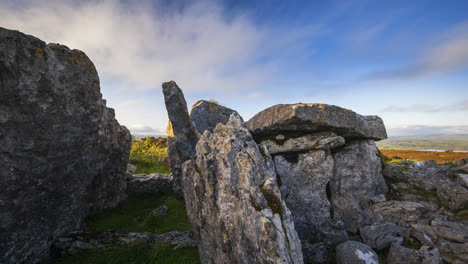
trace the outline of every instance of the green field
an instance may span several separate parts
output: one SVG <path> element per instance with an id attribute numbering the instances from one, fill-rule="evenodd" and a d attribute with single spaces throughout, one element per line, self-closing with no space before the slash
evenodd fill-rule
<path id="1" fill-rule="evenodd" d="M 420 150 L 424 149 L 429 150 L 457 150 L 468 151 L 468 134 L 463 134 L 461 135 L 438 135 L 418 136 L 396 137 L 391 137 L 385 140 L 379 141 L 377 143 L 378 148 L 383 149 L 415 150 Z"/>

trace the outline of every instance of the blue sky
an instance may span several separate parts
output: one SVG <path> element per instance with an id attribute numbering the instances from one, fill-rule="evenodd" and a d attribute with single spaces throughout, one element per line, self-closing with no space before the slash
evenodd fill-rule
<path id="1" fill-rule="evenodd" d="M 0 2 L 0 26 L 18 30 L 38 37 L 47 42 L 57 42 L 86 52 L 96 65 L 100 76 L 102 93 L 109 106 L 115 108 L 118 120 L 134 133 L 153 134 L 164 133 L 167 119 L 161 88 L 162 81 L 175 80 L 184 91 L 189 106 L 199 99 L 214 99 L 225 105 L 238 111 L 246 120 L 267 107 L 281 103 L 328 103 L 351 109 L 365 115 L 376 114 L 383 118 L 390 136 L 436 134 L 468 133 L 468 1 L 204 1 L 57 1 L 8 0 Z"/>

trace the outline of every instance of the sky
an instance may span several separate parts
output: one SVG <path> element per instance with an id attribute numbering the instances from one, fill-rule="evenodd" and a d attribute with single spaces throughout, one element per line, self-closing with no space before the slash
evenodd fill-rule
<path id="1" fill-rule="evenodd" d="M 87 1 L 29 0 L 0 0 L 0 27 L 18 30 L 37 37 L 48 43 L 59 43 L 85 52 L 94 63 L 99 73 L 102 94 L 108 106 L 115 109 L 118 121 L 136 135 L 164 134 L 168 120 L 161 88 L 162 82 L 175 80 L 184 92 L 189 107 L 199 99 L 213 99 L 228 107 L 237 110 L 246 121 L 260 111 L 275 104 L 308 103 L 323 103 L 337 105 L 364 115 L 378 115 L 384 120 L 389 136 L 441 134 L 468 134 L 468 1 L 462 0 L 428 1 L 293 1 L 262 0 L 258 1 L 176 0 L 133 1 L 91 0 Z"/>

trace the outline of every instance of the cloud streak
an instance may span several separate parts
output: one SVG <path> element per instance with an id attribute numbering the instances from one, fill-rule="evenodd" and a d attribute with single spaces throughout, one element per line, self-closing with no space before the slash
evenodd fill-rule
<path id="1" fill-rule="evenodd" d="M 467 134 L 468 130 L 468 125 L 450 126 L 439 126 L 417 125 L 412 125 L 414 126 L 396 127 L 387 128 L 387 131 L 390 136 L 404 136 L 425 135 L 429 135 L 450 134 Z"/>
<path id="2" fill-rule="evenodd" d="M 182 7 L 167 6 L 167 2 L 159 1 L 155 3 L 145 1 L 130 5 L 120 1 L 32 1 L 21 1 L 21 8 L 17 8 L 14 1 L 0 3 L 0 16 L 3 27 L 15 29 L 34 35 L 48 42 L 58 42 L 82 50 L 87 53 L 96 65 L 102 78 L 115 80 L 121 88 L 133 90 L 138 89 L 160 89 L 161 82 L 174 79 L 187 91 L 224 91 L 254 88 L 266 83 L 275 76 L 275 72 L 279 66 L 282 52 L 286 50 L 295 50 L 295 46 L 301 44 L 300 40 L 316 31 L 315 27 L 306 27 L 291 31 L 256 26 L 245 16 L 239 14 L 227 19 L 223 14 L 223 9 L 217 1 L 200 1 L 187 4 Z"/>
<path id="3" fill-rule="evenodd" d="M 435 105 L 423 104 L 415 104 L 407 106 L 402 106 L 392 105 L 388 106 L 381 110 L 384 112 L 438 112 L 461 111 L 468 111 L 468 98 L 453 104 L 439 106 Z"/>
<path id="4" fill-rule="evenodd" d="M 468 22 L 459 24 L 440 35 L 434 42 L 432 47 L 424 50 L 420 58 L 414 63 L 398 68 L 381 71 L 372 72 L 364 76 L 364 80 L 389 79 L 401 79 L 405 80 L 412 79 L 418 79 L 451 72 L 462 70 L 468 67 Z"/>

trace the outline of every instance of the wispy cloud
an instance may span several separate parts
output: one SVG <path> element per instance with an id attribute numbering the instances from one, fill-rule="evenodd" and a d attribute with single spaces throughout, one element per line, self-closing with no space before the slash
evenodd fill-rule
<path id="1" fill-rule="evenodd" d="M 417 79 L 439 74 L 462 70 L 468 67 L 468 22 L 466 22 L 455 26 L 443 33 L 434 40 L 433 47 L 425 49 L 415 63 L 397 68 L 381 71 L 373 72 L 364 76 L 364 79 Z M 425 46 L 422 42 L 421 47 Z"/>
<path id="2" fill-rule="evenodd" d="M 207 1 L 185 2 L 184 7 L 175 7 L 165 1 L 139 1 L 130 5 L 124 1 L 101 0 L 87 1 L 30 0 L 21 2 L 21 8 L 13 1 L 1 1 L 0 6 L 1 26 L 19 30 L 36 36 L 48 42 L 58 42 L 86 52 L 96 65 L 101 77 L 116 80 L 120 87 L 128 89 L 160 89 L 161 82 L 174 79 L 187 91 L 221 91 L 247 89 L 260 86 L 273 79 L 275 71 L 280 63 L 284 51 L 301 52 L 301 39 L 314 32 L 317 28 L 306 26 L 292 30 L 256 26 L 246 15 L 238 14 L 226 19 L 219 1 Z"/>
<path id="3" fill-rule="evenodd" d="M 384 112 L 428 112 L 461 111 L 468 111 L 468 98 L 453 104 L 443 105 L 416 104 L 411 105 L 407 106 L 402 106 L 392 105 L 388 106 L 381 110 Z"/>
<path id="4" fill-rule="evenodd" d="M 142 124 L 132 124 L 134 125 L 129 125 L 128 128 L 131 132 L 132 134 L 137 135 L 141 134 L 148 135 L 164 135 L 165 133 L 165 131 L 153 128 L 149 126 Z"/>
<path id="5" fill-rule="evenodd" d="M 398 127 L 393 127 L 387 128 L 387 131 L 390 136 L 403 136 L 424 135 L 450 134 L 468 134 L 468 125 L 452 126 L 438 126 L 416 125 L 412 126 Z"/>

